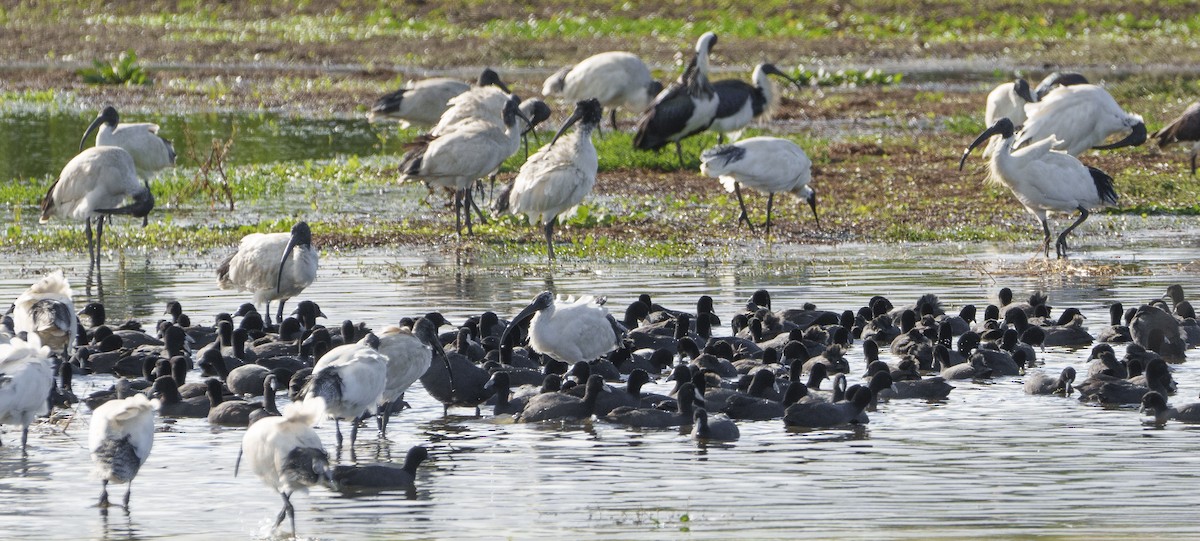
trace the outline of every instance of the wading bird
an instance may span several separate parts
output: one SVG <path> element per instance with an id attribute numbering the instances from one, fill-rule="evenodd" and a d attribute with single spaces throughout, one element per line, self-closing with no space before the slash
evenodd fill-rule
<path id="1" fill-rule="evenodd" d="M 712 85 L 718 97 L 718 107 L 709 129 L 719 134 L 718 143 L 724 143 L 726 133 L 734 140 L 739 138 L 742 130 L 753 121 L 759 119 L 769 119 L 779 105 L 780 99 L 779 92 L 768 75 L 775 75 L 785 79 L 802 89 L 799 82 L 769 63 L 760 63 L 754 69 L 752 75 L 753 84 L 737 79 L 727 79 L 714 82 Z"/>
<path id="2" fill-rule="evenodd" d="M 748 216 L 740 190 L 739 185 L 744 184 L 759 191 L 768 193 L 767 216 L 765 224 L 766 234 L 770 234 L 771 214 L 775 192 L 789 192 L 808 203 L 819 228 L 819 220 L 816 209 L 817 204 L 815 192 L 809 185 L 811 181 L 811 161 L 799 146 L 787 139 L 761 136 L 751 138 L 728 145 L 715 146 L 701 154 L 701 171 L 708 176 L 718 178 L 728 191 L 734 192 L 737 196 L 741 212 L 738 221 L 746 223 L 753 233 L 754 227 Z"/>
<path id="3" fill-rule="evenodd" d="M 577 299 L 557 301 L 551 292 L 545 291 L 510 321 L 501 338 L 500 343 L 507 343 L 510 334 L 526 320 L 530 321 L 528 334 L 530 346 L 537 352 L 548 355 L 556 360 L 570 364 L 595 360 L 601 356 L 616 349 L 620 344 L 621 336 L 617 330 L 619 325 L 597 299 L 591 296 L 583 296 Z"/>
<path id="4" fill-rule="evenodd" d="M 356 439 L 359 420 L 377 411 L 379 400 L 387 385 L 389 359 L 378 350 L 381 341 L 374 334 L 369 334 L 359 342 L 336 347 L 325 354 L 316 364 L 304 395 L 305 399 L 322 398 L 328 415 L 335 420 L 337 443 L 340 448 L 343 439 L 340 429 L 339 419 L 348 419 L 351 423 L 351 449 Z"/>
<path id="5" fill-rule="evenodd" d="M 171 141 L 163 138 L 158 134 L 160 126 L 150 123 L 120 123 L 118 112 L 114 107 L 108 106 L 103 109 L 98 117 L 90 124 L 80 142 L 80 149 L 82 153 L 87 138 L 99 127 L 96 137 L 96 146 L 113 146 L 123 148 L 131 155 L 138 175 L 143 181 L 148 181 L 161 170 L 175 165 L 176 154 Z"/>
<path id="6" fill-rule="evenodd" d="M 1011 150 L 1014 127 L 1011 120 L 1002 118 L 982 133 L 964 152 L 959 165 L 960 171 L 970 151 L 996 134 L 1002 137 L 1001 145 L 989 161 L 989 179 L 1007 186 L 1027 210 L 1039 220 L 1044 232 L 1044 252 L 1048 258 L 1051 235 L 1047 218 L 1048 211 L 1070 212 L 1076 210 L 1080 212 L 1079 218 L 1059 235 L 1055 244 L 1057 257 L 1064 258 L 1067 252 L 1066 236 L 1088 218 L 1090 210 L 1117 204 L 1118 197 L 1113 187 L 1112 178 L 1098 169 L 1085 166 L 1070 154 L 1052 149 L 1056 141 L 1054 137 L 1049 137 L 1015 151 Z"/>
<path id="7" fill-rule="evenodd" d="M 158 405 L 139 392 L 129 397 L 106 402 L 93 410 L 89 433 L 89 447 L 95 475 L 102 481 L 102 491 L 98 504 L 102 510 L 109 506 L 107 487 L 109 483 L 128 484 L 122 505 L 128 510 L 132 481 L 150 454 L 153 443 L 155 409 Z"/>
<path id="8" fill-rule="evenodd" d="M 547 256 L 549 260 L 554 260 L 553 239 L 553 229 L 558 217 L 579 204 L 591 191 L 594 185 L 598 166 L 598 156 L 591 140 L 591 132 L 601 123 L 602 111 L 599 101 L 594 98 L 578 102 L 574 113 L 561 127 L 551 142 L 532 156 L 521 167 L 508 196 L 509 207 L 513 213 L 527 216 L 529 223 L 542 223 L 547 246 Z M 575 131 L 563 137 L 564 132 L 577 122 L 580 127 Z"/>
<path id="9" fill-rule="evenodd" d="M 638 120 L 636 133 L 633 142 L 635 148 L 643 150 L 659 150 L 670 142 L 675 144 L 680 165 L 684 166 L 680 140 L 706 130 L 715 117 L 718 106 L 718 97 L 708 78 L 710 52 L 717 41 L 716 33 L 708 32 L 699 38 L 692 61 L 679 79 L 657 95 Z"/>
<path id="10" fill-rule="evenodd" d="M 1038 144 L 1051 136 L 1055 138 L 1052 148 L 1076 156 L 1092 148 L 1103 150 L 1140 145 L 1146 141 L 1147 135 L 1146 128 L 1141 116 L 1124 112 L 1105 88 L 1089 84 L 1066 86 L 1048 94 L 1044 100 L 1028 104 L 1025 108 L 1027 119 L 1012 146 L 1016 149 Z M 1100 145 L 1109 135 L 1130 131 L 1124 139 L 1110 145 Z"/>
<path id="11" fill-rule="evenodd" d="M 1157 139 L 1159 148 L 1164 149 L 1175 143 L 1191 142 L 1192 146 L 1189 156 L 1192 176 L 1195 176 L 1197 154 L 1200 150 L 1200 101 L 1190 105 L 1182 114 L 1167 125 L 1155 132 L 1152 136 Z"/>
<path id="12" fill-rule="evenodd" d="M 472 189 L 476 180 L 488 175 L 519 149 L 519 137 L 522 130 L 517 124 L 517 118 L 530 122 L 519 110 L 519 100 L 514 96 L 503 101 L 502 125 L 488 120 L 477 120 L 464 122 L 455 126 L 446 133 L 418 139 L 404 156 L 401 166 L 401 181 L 417 179 L 424 180 L 434 185 L 456 189 L 454 202 L 456 217 L 456 230 L 461 237 L 462 224 L 465 219 L 468 234 L 472 233 L 470 212 L 473 204 Z"/>
<path id="13" fill-rule="evenodd" d="M 69 350 L 74 345 L 79 325 L 73 306 L 72 291 L 61 270 L 57 270 L 43 277 L 24 292 L 14 302 L 12 312 L 13 328 L 16 333 L 26 332 L 30 335 L 37 335 L 40 343 L 55 352 L 61 352 L 63 360 L 70 359 Z"/>
<path id="14" fill-rule="evenodd" d="M 154 199 L 148 184 L 144 179 L 140 183 L 133 158 L 122 148 L 110 146 L 100 146 L 86 149 L 70 160 L 48 191 L 41 204 L 40 223 L 47 223 L 52 216 L 85 221 L 85 233 L 88 243 L 90 264 L 99 267 L 101 254 L 104 223 L 103 218 L 107 215 L 130 215 L 143 218 L 143 226 L 147 225 L 147 216 L 154 206 Z M 91 223 L 96 218 L 96 236 L 94 245 Z M 123 207 L 118 206 L 127 198 L 133 199 L 132 203 Z"/>
<path id="15" fill-rule="evenodd" d="M 295 534 L 295 513 L 290 498 L 295 491 L 306 492 L 307 488 L 323 481 L 332 482 L 332 471 L 327 454 L 323 447 L 319 437 L 312 427 L 322 416 L 324 405 L 321 399 L 310 399 L 288 404 L 279 417 L 267 417 L 251 425 L 244 435 L 235 470 L 236 477 L 243 455 L 248 459 L 250 468 L 267 486 L 280 493 L 284 504 L 273 527 L 278 528 L 285 517 L 290 518 L 293 535 Z"/>
<path id="16" fill-rule="evenodd" d="M 383 119 L 392 119 L 399 120 L 401 128 L 407 129 L 411 126 L 427 127 L 437 124 L 442 115 L 449 107 L 449 101 L 472 88 L 470 84 L 451 78 L 438 77 L 418 81 L 410 80 L 402 88 L 378 98 L 368 113 L 368 121 L 373 122 Z M 476 87 L 496 86 L 506 92 L 510 91 L 494 70 L 485 67 L 475 83 Z"/>
<path id="17" fill-rule="evenodd" d="M 12 425 L 17 424 L 22 425 L 21 440 L 21 448 L 24 453 L 26 448 L 29 426 L 35 418 L 48 412 L 49 408 L 49 394 L 54 381 L 49 348 L 42 345 L 39 338 L 36 334 L 28 336 L 28 342 L 14 336 L 8 343 L 0 344 L 0 424 Z"/>
<path id="18" fill-rule="evenodd" d="M 293 226 L 290 233 L 255 233 L 243 237 L 236 252 L 226 257 L 220 264 L 217 270 L 218 284 L 221 289 L 253 292 L 255 303 L 264 303 L 264 316 L 270 325 L 270 302 L 278 299 L 277 320 L 283 321 L 283 308 L 286 301 L 299 294 L 315 280 L 318 266 L 318 253 L 312 244 L 311 230 L 306 222 L 300 221 Z"/>
<path id="19" fill-rule="evenodd" d="M 654 79 L 645 63 L 634 54 L 621 51 L 610 51 L 591 56 L 572 66 L 566 66 L 545 80 L 542 91 L 544 97 L 561 97 L 564 101 L 576 102 L 593 98 L 597 99 L 602 107 L 609 109 L 613 129 L 617 131 L 616 109 L 622 107 L 640 114 L 663 89 L 662 84 Z"/>

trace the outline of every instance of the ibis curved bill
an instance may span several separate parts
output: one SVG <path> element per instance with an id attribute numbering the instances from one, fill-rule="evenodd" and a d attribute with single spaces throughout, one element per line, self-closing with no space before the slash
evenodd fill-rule
<path id="1" fill-rule="evenodd" d="M 138 176 L 147 182 L 161 170 L 175 165 L 176 154 L 171 141 L 159 136 L 159 125 L 150 123 L 121 123 L 117 109 L 107 105 L 88 127 L 80 142 L 81 152 L 89 136 L 99 128 L 96 138 L 96 146 L 113 146 L 125 149 L 132 156 Z"/>
<path id="2" fill-rule="evenodd" d="M 1002 118 L 978 136 L 964 152 L 959 164 L 960 171 L 971 150 L 996 135 L 1003 137 L 1000 146 L 989 160 L 989 179 L 1007 186 L 1026 209 L 1038 219 L 1044 231 L 1044 253 L 1048 257 L 1051 236 L 1047 216 L 1050 211 L 1068 212 L 1079 211 L 1080 215 L 1076 221 L 1060 233 L 1055 244 L 1057 257 L 1064 258 L 1068 252 L 1066 238 L 1070 232 L 1086 220 L 1091 210 L 1117 204 L 1118 197 L 1113 187 L 1113 179 L 1100 170 L 1085 166 L 1071 154 L 1053 149 L 1058 141 L 1052 136 L 1013 151 L 1014 126 L 1011 120 Z"/>
<path id="3" fill-rule="evenodd" d="M 553 239 L 553 229 L 558 217 L 579 204 L 593 189 L 598 168 L 598 158 L 596 150 L 591 141 L 591 134 L 603 118 L 600 102 L 594 98 L 578 102 L 576 109 L 558 131 L 550 143 L 531 156 L 521 168 L 508 195 L 509 207 L 513 213 L 526 215 L 531 223 L 542 222 L 547 245 L 547 255 L 550 260 L 554 260 Z M 564 133 L 577 122 L 580 126 L 578 130 L 564 137 Z"/>
<path id="4" fill-rule="evenodd" d="M 734 192 L 737 196 L 740 208 L 739 224 L 745 222 L 753 233 L 754 226 L 749 219 L 739 186 L 743 184 L 759 191 L 768 193 L 766 235 L 770 233 L 771 216 L 774 194 L 778 192 L 788 192 L 803 200 L 808 204 L 819 228 L 816 193 L 809 185 L 811 181 L 811 161 L 800 147 L 790 140 L 773 137 L 760 136 L 747 139 L 728 145 L 720 145 L 706 150 L 701 156 L 701 172 L 711 177 L 718 178 L 728 191 Z"/>
<path id="5" fill-rule="evenodd" d="M 557 360 L 571 364 L 594 360 L 616 349 L 622 338 L 618 330 L 620 326 L 608 313 L 599 300 L 591 296 L 584 296 L 577 299 L 556 299 L 551 292 L 545 291 L 511 320 L 501 337 L 500 343 L 508 343 L 509 337 L 524 321 L 529 321 L 529 343 L 535 351 L 548 355 Z"/>

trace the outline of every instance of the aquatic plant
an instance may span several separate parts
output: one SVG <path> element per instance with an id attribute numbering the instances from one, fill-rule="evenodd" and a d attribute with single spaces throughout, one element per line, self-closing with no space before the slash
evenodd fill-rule
<path id="1" fill-rule="evenodd" d="M 92 68 L 85 68 L 78 70 L 77 74 L 81 76 L 85 82 L 90 84 L 125 85 L 146 85 L 152 82 L 144 69 L 140 65 L 136 54 L 133 49 L 128 49 L 120 54 L 116 60 L 110 63 L 94 59 Z"/>

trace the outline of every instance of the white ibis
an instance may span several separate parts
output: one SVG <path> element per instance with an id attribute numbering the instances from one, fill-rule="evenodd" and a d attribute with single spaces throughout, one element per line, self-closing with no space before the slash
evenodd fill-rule
<path id="1" fill-rule="evenodd" d="M 129 152 L 119 147 L 101 146 L 85 149 L 69 161 L 54 184 L 49 189 L 41 204 L 40 223 L 47 223 L 52 216 L 84 221 L 89 251 L 89 264 L 100 265 L 103 231 L 103 218 L 107 215 L 130 215 L 143 218 L 143 226 L 147 225 L 147 216 L 154 206 L 154 199 L 146 180 L 139 181 L 136 166 Z M 91 223 L 96 218 L 96 236 L 94 245 Z M 133 200 L 127 206 L 120 206 L 128 198 Z"/>
<path id="2" fill-rule="evenodd" d="M 61 352 L 63 360 L 69 359 L 69 349 L 74 345 L 78 327 L 77 316 L 73 307 L 72 290 L 61 270 L 56 270 L 41 278 L 18 297 L 14 303 L 12 312 L 13 328 L 16 333 L 26 332 L 30 335 L 37 335 L 41 344 L 56 352 Z"/>
<path id="3" fill-rule="evenodd" d="M 332 471 L 327 454 L 318 435 L 312 427 L 321 418 L 325 403 L 320 399 L 308 399 L 288 404 L 279 417 L 268 417 L 251 424 L 243 438 L 235 471 L 236 477 L 243 455 L 247 458 L 250 468 L 262 482 L 282 496 L 284 504 L 273 527 L 278 528 L 285 517 L 290 518 L 293 535 L 295 531 L 295 513 L 290 498 L 295 491 L 306 492 L 307 488 L 323 481 L 332 483 Z"/>
<path id="4" fill-rule="evenodd" d="M 559 130 L 552 141 L 528 159 L 522 167 L 513 183 L 508 199 L 512 213 L 526 215 L 531 223 L 542 223 L 547 245 L 547 255 L 550 260 L 554 260 L 553 239 L 553 229 L 558 216 L 578 205 L 593 189 L 598 168 L 598 156 L 591 140 L 591 133 L 602 121 L 602 109 L 599 100 L 592 98 L 578 103 L 572 115 Z M 577 122 L 580 127 L 575 131 L 564 136 L 564 132 Z"/>
<path id="5" fill-rule="evenodd" d="M 474 121 L 486 121 L 502 127 L 505 123 L 503 113 L 508 103 L 515 96 L 494 86 L 472 88 L 449 101 L 449 105 L 429 134 L 433 136 L 439 136 L 444 135 L 459 128 L 466 123 Z"/>
<path id="6" fill-rule="evenodd" d="M 358 422 L 368 414 L 376 413 L 378 402 L 387 385 L 388 358 L 378 350 L 381 341 L 374 334 L 369 334 L 358 342 L 333 348 L 318 360 L 304 395 L 306 399 L 319 397 L 324 400 L 328 416 L 334 419 L 339 448 L 343 440 L 339 424 L 339 419 L 348 419 L 352 423 L 351 436 L 351 449 L 356 439 Z"/>
<path id="7" fill-rule="evenodd" d="M 95 474 L 102 482 L 102 491 L 98 504 L 103 509 L 109 506 L 107 486 L 110 482 L 118 484 L 129 484 L 124 497 L 124 507 L 128 510 L 132 481 L 149 456 L 153 443 L 155 409 L 157 405 L 140 392 L 131 396 L 106 402 L 93 410 L 89 432 L 89 448 Z"/>
<path id="8" fill-rule="evenodd" d="M 118 112 L 114 107 L 108 106 L 103 109 L 98 117 L 90 124 L 80 142 L 80 151 L 84 150 L 84 145 L 88 137 L 99 127 L 96 137 L 96 146 L 113 146 L 125 149 L 133 159 L 138 176 L 147 182 L 161 170 L 175 165 L 176 154 L 171 141 L 161 137 L 159 133 L 159 126 L 151 123 L 120 123 Z"/>
<path id="9" fill-rule="evenodd" d="M 712 85 L 719 98 L 718 108 L 709 130 L 717 132 L 719 136 L 718 143 L 724 143 L 725 134 L 731 134 L 732 139 L 739 139 L 741 131 L 753 121 L 759 119 L 769 119 L 779 105 L 780 99 L 779 92 L 768 76 L 773 75 L 782 77 L 802 89 L 800 83 L 770 63 L 760 63 L 754 69 L 752 75 L 753 84 L 737 79 L 727 79 L 714 82 Z"/>
<path id="10" fill-rule="evenodd" d="M 1182 114 L 1167 125 L 1155 132 L 1152 137 L 1157 138 L 1159 147 L 1164 149 L 1174 143 L 1191 142 L 1192 148 L 1189 154 L 1190 158 L 1191 174 L 1195 177 L 1197 154 L 1200 150 L 1200 102 L 1194 102 Z"/>
<path id="11" fill-rule="evenodd" d="M 1042 79 L 1034 90 L 1035 101 L 1042 101 L 1049 93 L 1058 88 L 1067 87 L 1077 85 L 1089 84 L 1087 78 L 1081 74 L 1072 72 L 1053 72 Z"/>
<path id="12" fill-rule="evenodd" d="M 708 176 L 718 178 L 728 191 L 736 193 L 741 209 L 738 223 L 745 222 L 753 232 L 754 227 L 749 219 L 740 190 L 739 185 L 744 184 L 759 191 L 768 193 L 766 232 L 769 236 L 773 198 L 776 192 L 788 192 L 808 203 L 819 226 L 819 220 L 816 209 L 817 203 L 815 192 L 809 185 L 811 181 L 811 161 L 799 146 L 790 140 L 773 137 L 762 136 L 751 138 L 728 145 L 722 145 L 711 148 L 701 155 L 701 171 Z"/>
<path id="13" fill-rule="evenodd" d="M 609 108 L 613 130 L 617 130 L 616 109 L 622 107 L 640 114 L 663 89 L 662 83 L 654 80 L 648 67 L 637 55 L 623 51 L 610 51 L 591 56 L 572 66 L 566 66 L 545 80 L 541 93 L 547 97 L 557 96 L 568 102 L 576 102 L 593 98 L 597 99 L 602 107 Z"/>
<path id="14" fill-rule="evenodd" d="M 401 181 L 421 179 L 435 185 L 456 189 L 455 199 L 456 229 L 460 236 L 462 223 L 465 218 L 468 234 L 472 233 L 470 214 L 472 202 L 472 188 L 476 180 L 488 175 L 499 168 L 501 164 L 519 149 L 521 129 L 516 122 L 519 117 L 527 121 L 519 110 L 519 99 L 510 96 L 502 104 L 502 124 L 496 124 L 489 120 L 474 120 L 460 123 L 446 133 L 418 139 L 404 156 L 401 166 Z"/>
<path id="15" fill-rule="evenodd" d="M 431 78 L 418 81 L 409 80 L 402 88 L 378 98 L 368 113 L 368 121 L 373 122 L 382 119 L 398 119 L 402 128 L 413 126 L 427 127 L 437 124 L 442 115 L 449 107 L 449 101 L 472 88 L 470 84 L 451 78 Z M 494 70 L 485 67 L 475 83 L 476 87 L 496 86 L 507 93 L 508 89 Z"/>
<path id="16" fill-rule="evenodd" d="M 1025 110 L 1027 118 L 1013 145 L 1014 149 L 1038 143 L 1052 136 L 1056 139 L 1052 148 L 1076 156 L 1092 148 L 1106 150 L 1139 145 L 1146 141 L 1147 131 L 1141 116 L 1124 112 L 1108 92 L 1101 87 L 1089 84 L 1066 86 L 1048 94 L 1044 100 L 1026 105 Z M 1109 135 L 1126 132 L 1130 134 L 1115 144 L 1100 145 Z"/>
<path id="17" fill-rule="evenodd" d="M 22 425 L 21 444 L 22 452 L 26 449 L 29 426 L 35 418 L 48 412 L 49 408 L 49 396 L 54 380 L 49 348 L 42 345 L 36 334 L 30 334 L 27 341 L 15 336 L 8 343 L 0 344 L 0 424 L 12 425 L 17 424 Z"/>
<path id="18" fill-rule="evenodd" d="M 594 360 L 618 347 L 622 338 L 617 330 L 618 324 L 609 315 L 601 301 L 591 296 L 583 296 L 577 299 L 568 298 L 557 300 L 551 292 L 545 291 L 510 321 L 501 338 L 500 343 L 507 343 L 509 334 L 529 319 L 529 343 L 535 351 L 549 356 L 559 361 L 571 364 Z"/>
<path id="19" fill-rule="evenodd" d="M 989 160 L 990 178 L 1007 186 L 1027 210 L 1039 220 L 1044 232 L 1044 253 L 1048 256 L 1051 237 L 1047 216 L 1048 211 L 1069 212 L 1079 210 L 1080 216 L 1074 223 L 1061 232 L 1055 244 L 1057 257 L 1064 258 L 1067 251 L 1066 236 L 1088 218 L 1090 210 L 1117 204 L 1118 197 L 1113 187 L 1112 178 L 1100 170 L 1085 166 L 1072 155 L 1052 148 L 1056 142 L 1055 137 L 1048 137 L 1018 150 L 1012 151 L 1014 128 L 1011 120 L 1002 118 L 982 133 L 964 152 L 959 165 L 960 171 L 971 150 L 994 135 L 1002 136 L 1001 146 Z M 1055 93 L 1068 92 L 1073 89 L 1069 88 Z"/>
<path id="20" fill-rule="evenodd" d="M 636 133 L 633 142 L 635 148 L 643 150 L 658 150 L 670 143 L 674 142 L 681 167 L 683 160 L 680 140 L 706 130 L 714 119 L 718 108 L 718 96 L 708 79 L 709 63 L 709 54 L 718 37 L 710 31 L 699 37 L 692 61 L 679 79 L 657 95 L 638 120 Z"/>
<path id="21" fill-rule="evenodd" d="M 1024 108 L 1026 104 L 1035 102 L 1029 83 L 1024 78 L 1018 78 L 1012 82 L 1004 83 L 999 85 L 989 93 L 986 101 L 985 118 L 985 125 L 989 126 L 994 125 L 999 118 L 1009 118 L 1016 127 L 1024 124 L 1026 117 Z"/>
<path id="22" fill-rule="evenodd" d="M 218 284 L 221 289 L 253 292 L 255 303 L 265 303 L 264 316 L 270 325 L 270 302 L 278 299 L 277 320 L 283 321 L 283 308 L 286 301 L 299 294 L 315 280 L 318 267 L 318 253 L 312 244 L 311 230 L 306 222 L 300 221 L 293 226 L 290 233 L 256 233 L 244 236 L 236 252 L 226 257 L 220 264 L 217 270 Z"/>
<path id="23" fill-rule="evenodd" d="M 436 326 L 431 320 L 422 317 L 417 319 L 410 328 L 391 326 L 385 328 L 379 335 L 380 344 L 378 350 L 387 357 L 386 385 L 378 401 L 378 406 L 381 411 L 378 420 L 379 432 L 384 435 L 394 405 L 398 400 L 402 400 L 406 390 L 428 370 L 435 354 L 445 363 L 453 391 L 453 373 L 438 336 Z"/>

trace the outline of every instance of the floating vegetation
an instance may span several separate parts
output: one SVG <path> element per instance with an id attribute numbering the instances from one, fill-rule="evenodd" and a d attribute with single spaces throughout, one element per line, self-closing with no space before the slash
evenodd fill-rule
<path id="1" fill-rule="evenodd" d="M 105 85 L 146 85 L 152 82 L 148 75 L 140 65 L 136 54 L 133 49 L 128 49 L 120 54 L 116 60 L 110 63 L 94 59 L 92 68 L 84 68 L 77 71 L 86 83 Z"/>

